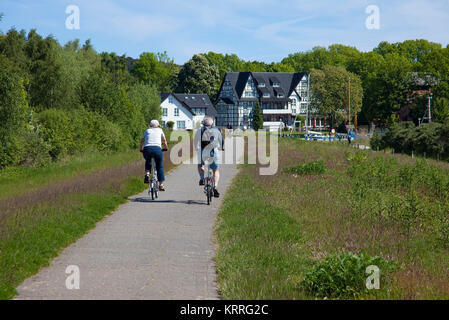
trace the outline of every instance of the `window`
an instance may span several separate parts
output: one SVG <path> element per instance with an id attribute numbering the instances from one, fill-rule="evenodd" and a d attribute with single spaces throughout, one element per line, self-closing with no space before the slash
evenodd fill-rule
<path id="1" fill-rule="evenodd" d="M 174 99 L 171 95 L 169 98 L 169 103 L 172 104 L 174 103 Z"/>
<path id="2" fill-rule="evenodd" d="M 270 96 L 270 94 L 268 93 L 264 93 L 263 96 L 265 98 L 269 98 Z"/>
<path id="3" fill-rule="evenodd" d="M 278 83 L 273 83 L 273 87 L 280 87 L 280 84 Z"/>
<path id="4" fill-rule="evenodd" d="M 185 121 L 177 121 L 177 129 L 185 129 Z"/>
<path id="5" fill-rule="evenodd" d="M 197 98 L 193 97 L 191 98 L 194 100 Z"/>
<path id="6" fill-rule="evenodd" d="M 174 111 L 174 116 L 179 116 L 179 108 L 175 108 Z"/>
<path id="7" fill-rule="evenodd" d="M 292 102 L 292 106 L 296 106 L 296 100 L 297 99 L 293 98 L 291 104 Z"/>
<path id="8" fill-rule="evenodd" d="M 259 82 L 258 87 L 265 87 L 265 83 L 260 83 Z"/>
<path id="9" fill-rule="evenodd" d="M 165 128 L 166 126 L 166 122 L 164 121 L 162 121 L 162 127 Z"/>
<path id="10" fill-rule="evenodd" d="M 284 94 L 280 94 L 282 93 L 278 94 L 278 98 L 284 98 Z"/>
<path id="11" fill-rule="evenodd" d="M 203 108 L 193 108 L 192 110 L 195 115 L 204 115 L 205 113 L 205 109 Z"/>
<path id="12" fill-rule="evenodd" d="M 168 116 L 168 109 L 167 108 L 163 108 L 163 116 Z"/>

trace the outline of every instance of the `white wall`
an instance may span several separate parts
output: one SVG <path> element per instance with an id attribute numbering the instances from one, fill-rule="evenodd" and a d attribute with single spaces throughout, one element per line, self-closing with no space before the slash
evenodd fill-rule
<path id="1" fill-rule="evenodd" d="M 162 119 L 166 124 L 169 120 L 175 122 L 174 129 L 178 129 L 177 126 L 177 121 L 185 121 L 185 129 L 193 129 L 196 121 L 193 116 L 177 99 L 173 97 L 173 103 L 169 103 L 171 95 L 169 95 L 161 104 L 162 109 L 167 108 L 167 116 L 162 115 Z M 179 108 L 179 116 L 175 116 L 174 113 L 175 108 Z"/>

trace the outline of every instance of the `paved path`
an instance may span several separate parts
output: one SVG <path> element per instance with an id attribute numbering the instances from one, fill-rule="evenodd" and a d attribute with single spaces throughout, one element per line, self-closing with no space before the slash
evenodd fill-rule
<path id="1" fill-rule="evenodd" d="M 216 215 L 226 188 L 237 171 L 234 165 L 222 165 L 220 184 L 221 198 L 213 201 L 211 207 L 204 203 L 206 199 L 202 188 L 198 186 L 198 178 L 195 165 L 183 164 L 166 176 L 166 193 L 161 193 L 159 201 L 150 201 L 146 191 L 130 198 L 130 202 L 123 205 L 115 212 L 106 218 L 85 236 L 64 250 L 48 267 L 44 268 L 36 275 L 28 279 L 17 288 L 19 294 L 15 299 L 217 299 L 218 295 L 215 287 L 214 248 L 211 238 Z M 77 265 L 80 271 L 80 289 L 66 289 L 66 280 L 69 275 L 64 272 L 69 265 Z"/>

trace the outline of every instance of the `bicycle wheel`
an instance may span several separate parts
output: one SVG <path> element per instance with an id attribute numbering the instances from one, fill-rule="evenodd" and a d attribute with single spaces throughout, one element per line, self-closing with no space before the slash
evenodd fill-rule
<path id="1" fill-rule="evenodd" d="M 158 198 L 159 184 L 158 180 L 157 179 L 157 173 L 156 166 L 154 158 L 152 160 L 152 178 L 151 176 L 152 182 L 152 200 L 156 199 Z"/>
<path id="2" fill-rule="evenodd" d="M 155 183 L 151 182 L 150 191 L 152 200 L 156 199 L 155 198 L 155 193 L 154 184 Z"/>
<path id="3" fill-rule="evenodd" d="M 209 200 L 210 198 L 209 202 L 211 203 L 213 198 L 213 190 L 211 186 L 209 189 L 210 190 L 209 193 Z"/>
<path id="4" fill-rule="evenodd" d="M 207 206 L 208 205 L 210 205 L 211 201 L 210 192 L 211 194 L 210 189 L 211 189 L 209 183 L 206 188 Z"/>

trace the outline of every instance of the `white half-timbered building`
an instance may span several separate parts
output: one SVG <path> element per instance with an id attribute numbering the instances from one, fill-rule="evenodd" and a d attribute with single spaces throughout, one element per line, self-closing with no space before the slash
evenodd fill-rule
<path id="1" fill-rule="evenodd" d="M 224 78 L 219 93 L 217 103 L 217 126 L 222 127 L 226 127 L 229 123 L 235 128 L 252 127 L 252 122 L 253 112 L 256 101 L 258 101 L 263 115 L 264 128 L 276 130 L 285 126 L 293 126 L 297 115 L 305 116 L 308 109 L 309 99 L 309 75 L 305 73 L 281 73 L 259 72 L 227 72 Z M 324 118 L 314 116 L 309 109 L 309 120 L 308 127 L 318 129 L 326 127 L 326 122 Z"/>

